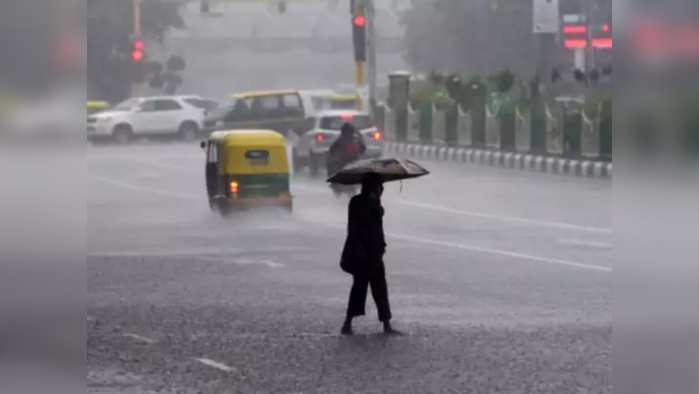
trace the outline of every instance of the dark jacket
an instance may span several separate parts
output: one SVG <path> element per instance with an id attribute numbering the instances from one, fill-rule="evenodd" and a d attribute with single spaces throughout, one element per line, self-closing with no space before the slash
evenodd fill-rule
<path id="1" fill-rule="evenodd" d="M 367 148 L 363 141 L 357 136 L 350 137 L 346 136 L 342 136 L 336 140 L 330 148 L 327 157 L 327 168 L 329 174 L 334 174 L 341 170 L 345 166 L 358 160 L 366 153 Z"/>
<path id="2" fill-rule="evenodd" d="M 366 273 L 370 273 L 372 269 L 380 265 L 386 250 L 386 246 L 383 222 L 384 210 L 379 199 L 374 199 L 365 192 L 352 198 L 349 205 L 347 237 L 342 255 L 342 269 L 351 274 L 356 275 Z"/>

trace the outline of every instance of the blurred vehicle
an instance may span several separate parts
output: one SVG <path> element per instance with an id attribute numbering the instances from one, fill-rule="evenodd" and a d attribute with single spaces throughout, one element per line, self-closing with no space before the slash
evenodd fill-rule
<path id="1" fill-rule="evenodd" d="M 87 120 L 87 138 L 91 140 L 102 139 L 112 139 L 119 143 L 127 143 L 138 137 L 171 137 L 175 136 L 186 141 L 192 141 L 198 137 L 205 114 L 205 109 L 199 107 L 201 98 L 197 96 L 160 96 L 162 97 L 134 98 L 125 101 L 108 111 L 89 116 Z"/>
<path id="2" fill-rule="evenodd" d="M 215 132 L 200 146 L 206 151 L 206 181 L 209 203 L 212 210 L 226 217 L 237 210 L 263 207 L 282 207 L 290 212 L 294 209 L 290 192 L 290 177 L 286 141 L 283 136 L 272 130 L 237 130 Z"/>
<path id="3" fill-rule="evenodd" d="M 219 102 L 214 100 L 202 98 L 198 96 L 182 96 L 183 100 L 191 105 L 195 107 L 203 110 L 208 113 L 214 110 L 219 107 Z"/>
<path id="4" fill-rule="evenodd" d="M 88 101 L 87 104 L 87 114 L 88 116 L 96 114 L 102 112 L 104 112 L 110 109 L 110 107 L 109 103 L 105 102 L 95 101 Z"/>
<path id="5" fill-rule="evenodd" d="M 360 97 L 355 94 L 332 94 L 330 95 L 325 95 L 313 97 L 314 108 L 318 111 L 341 110 L 354 110 L 358 109 L 361 101 Z"/>
<path id="6" fill-rule="evenodd" d="M 3 123 L 3 138 L 10 140 L 27 142 L 31 141 L 35 142 L 78 141 L 82 139 L 80 131 L 84 117 L 79 99 L 69 95 L 58 94 L 46 96 L 22 104 L 18 103 L 7 113 Z"/>
<path id="7" fill-rule="evenodd" d="M 221 104 L 215 109 L 208 113 L 204 122 L 204 132 L 210 132 L 227 130 L 257 128 L 274 130 L 284 135 L 289 135 L 301 125 L 306 117 L 306 107 L 299 92 L 292 90 L 284 90 L 280 91 L 254 92 L 237 94 L 227 101 Z"/>
<path id="8" fill-rule="evenodd" d="M 335 95 L 337 93 L 331 89 L 320 89 L 318 90 L 306 90 L 298 91 L 304 105 L 305 113 L 305 117 L 307 118 L 312 116 L 322 110 L 317 106 L 321 103 L 318 100 L 319 97 L 323 97 Z"/>
<path id="9" fill-rule="evenodd" d="M 369 114 L 355 110 L 351 111 L 331 111 L 321 112 L 316 116 L 308 118 L 300 130 L 299 137 L 294 143 L 292 153 L 295 172 L 301 172 L 305 167 L 309 168 L 312 176 L 317 176 L 322 168 L 326 166 L 326 156 L 331 146 L 340 136 L 342 126 L 346 123 L 353 124 L 367 148 L 363 158 L 379 158 L 383 155 L 384 147 L 384 137 L 382 131 L 376 128 Z"/>

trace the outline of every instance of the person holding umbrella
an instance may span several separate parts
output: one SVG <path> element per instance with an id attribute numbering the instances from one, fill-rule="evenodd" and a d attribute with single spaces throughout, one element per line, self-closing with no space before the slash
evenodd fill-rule
<path id="1" fill-rule="evenodd" d="M 365 315 L 366 300 L 369 287 L 377 307 L 380 321 L 384 324 L 384 332 L 389 335 L 400 335 L 398 331 L 393 328 L 391 324 L 392 316 L 388 293 L 385 264 L 383 260 L 386 250 L 386 246 L 383 224 L 384 210 L 381 203 L 381 198 L 384 188 L 380 175 L 376 173 L 369 173 L 364 176 L 361 193 L 351 199 L 348 212 L 348 235 L 342 255 L 343 270 L 352 274 L 354 280 L 350 295 L 346 319 L 341 331 L 342 335 L 353 335 L 352 323 L 354 318 Z"/>
<path id="2" fill-rule="evenodd" d="M 392 315 L 389 299 L 384 260 L 386 245 L 383 223 L 384 209 L 381 202 L 385 182 L 398 181 L 425 176 L 430 173 L 412 161 L 395 159 L 372 159 L 357 162 L 347 166 L 326 181 L 333 184 L 348 185 L 362 184 L 361 193 L 353 197 L 350 201 L 348 212 L 348 224 L 347 237 L 342 254 L 340 265 L 343 271 L 353 276 L 353 285 L 351 290 L 346 319 L 341 331 L 342 335 L 353 335 L 352 323 L 354 318 L 365 315 L 367 293 L 370 287 L 378 310 L 379 319 L 384 325 L 384 333 L 391 335 L 402 335 L 391 325 Z"/>

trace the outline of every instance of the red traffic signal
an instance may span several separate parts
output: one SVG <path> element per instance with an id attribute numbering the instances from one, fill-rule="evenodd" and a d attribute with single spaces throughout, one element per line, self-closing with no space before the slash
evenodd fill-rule
<path id="1" fill-rule="evenodd" d="M 134 61 L 139 62 L 144 60 L 145 56 L 144 51 L 145 45 L 143 41 L 141 40 L 135 40 L 133 43 L 133 50 L 131 54 L 133 62 Z"/>
<path id="2" fill-rule="evenodd" d="M 366 26 L 366 18 L 367 17 L 359 15 L 361 16 L 356 16 L 354 19 L 354 24 L 359 27 L 363 27 Z"/>
<path id="3" fill-rule="evenodd" d="M 135 61 L 141 61 L 144 59 L 144 55 L 142 51 L 138 51 L 136 50 L 132 52 L 132 59 Z"/>

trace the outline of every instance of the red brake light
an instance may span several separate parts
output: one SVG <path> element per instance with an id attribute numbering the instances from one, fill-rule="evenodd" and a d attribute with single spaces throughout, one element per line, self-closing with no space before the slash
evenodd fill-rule
<path id="1" fill-rule="evenodd" d="M 341 117 L 342 120 L 347 120 L 345 121 L 352 120 L 356 117 L 352 114 L 342 114 Z"/>
<path id="2" fill-rule="evenodd" d="M 374 133 L 373 134 L 372 136 L 374 140 L 382 140 L 383 136 L 383 133 L 379 131 L 378 131 Z"/>
<path id="3" fill-rule="evenodd" d="M 318 141 L 324 141 L 325 139 L 324 135 L 320 134 L 317 134 L 315 138 Z"/>

